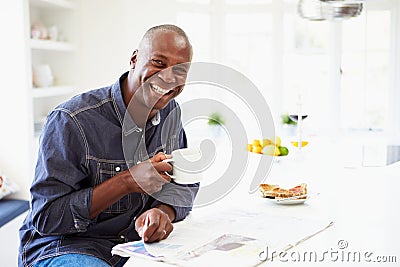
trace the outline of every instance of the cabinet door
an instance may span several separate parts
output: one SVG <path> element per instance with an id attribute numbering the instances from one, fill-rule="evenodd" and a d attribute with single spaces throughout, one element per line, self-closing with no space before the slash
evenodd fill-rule
<path id="1" fill-rule="evenodd" d="M 1 262 L 1 266 L 17 266 L 18 261 L 17 263 L 19 244 L 19 235 L 18 231 L 22 224 L 28 212 L 25 212 L 0 228 L 0 240 Z"/>

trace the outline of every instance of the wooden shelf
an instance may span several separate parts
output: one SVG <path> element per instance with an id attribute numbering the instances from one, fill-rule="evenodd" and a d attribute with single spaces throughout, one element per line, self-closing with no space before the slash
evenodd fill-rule
<path id="1" fill-rule="evenodd" d="M 74 93 L 74 87 L 70 86 L 53 86 L 51 87 L 33 88 L 32 90 L 32 94 L 33 98 L 41 98 L 59 96 L 66 95 Z"/>
<path id="2" fill-rule="evenodd" d="M 43 8 L 54 9 L 60 9 L 60 10 L 64 9 L 71 10 L 75 8 L 75 3 L 71 1 L 67 0 L 30 0 L 31 5 Z"/>
<path id="3" fill-rule="evenodd" d="M 74 45 L 66 42 L 60 42 L 47 40 L 43 40 L 31 39 L 30 41 L 30 45 L 32 49 L 44 50 L 57 51 L 73 51 L 77 48 Z"/>

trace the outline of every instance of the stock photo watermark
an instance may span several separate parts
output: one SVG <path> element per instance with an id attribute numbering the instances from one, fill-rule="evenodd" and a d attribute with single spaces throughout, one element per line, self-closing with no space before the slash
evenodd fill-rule
<path id="1" fill-rule="evenodd" d="M 223 198 L 237 186 L 243 177 L 248 167 L 249 160 L 249 154 L 244 148 L 250 137 L 247 129 L 250 122 L 256 125 L 253 132 L 260 136 L 271 137 L 275 136 L 275 128 L 271 111 L 266 100 L 255 84 L 246 76 L 233 68 L 220 64 L 204 62 L 191 62 L 189 75 L 178 80 L 173 85 L 183 91 L 183 85 L 188 91 L 198 87 L 203 92 L 211 88 L 211 94 L 200 95 L 180 103 L 170 112 L 161 125 L 161 142 L 157 149 L 169 154 L 178 149 L 178 140 L 183 128 L 199 120 L 210 119 L 210 114 L 217 111 L 229 119 L 223 129 L 230 144 L 229 148 L 230 154 L 225 171 L 217 176 L 211 184 L 202 184 L 193 204 L 191 198 L 192 188 L 170 183 L 164 185 L 164 190 L 155 193 L 147 192 L 154 198 L 164 203 L 184 207 L 199 207 L 209 205 Z M 155 155 L 147 153 L 146 142 L 146 128 L 140 130 L 130 116 L 130 112 L 134 112 L 135 108 L 131 105 L 132 101 L 127 108 L 123 123 L 123 133 L 122 137 L 125 160 L 130 167 Z M 204 135 L 198 148 L 201 152 L 201 156 L 197 161 L 191 162 L 186 160 L 179 166 L 178 162 L 174 162 L 174 168 L 179 169 L 181 173 L 199 174 L 214 164 L 213 160 L 217 155 L 228 157 L 227 152 L 218 150 L 215 141 Z M 267 177 L 273 162 L 273 157 L 260 157 L 259 162 L 255 169 L 255 173 L 248 189 L 249 193 L 256 192 L 260 183 Z M 151 91 L 149 89 L 162 73 L 171 71 L 170 69 L 166 69 L 148 79 L 142 86 L 143 92 Z M 175 195 L 185 196 L 179 203 Z M 244 118 L 242 113 L 249 113 L 248 117 Z M 156 105 L 157 101 L 148 104 Z M 238 111 L 238 106 L 244 107 Z M 223 96 L 218 98 L 218 94 Z"/>
<path id="2" fill-rule="evenodd" d="M 397 263 L 398 259 L 396 255 L 386 255 L 378 254 L 372 251 L 366 250 L 355 250 L 349 249 L 349 244 L 347 240 L 339 240 L 337 243 L 337 247 L 322 251 L 314 251 L 280 250 L 282 251 L 271 250 L 267 245 L 259 254 L 259 260 L 262 261 L 279 262 L 296 263 L 312 263 L 333 262 L 340 263 L 344 262 L 349 263 Z"/>

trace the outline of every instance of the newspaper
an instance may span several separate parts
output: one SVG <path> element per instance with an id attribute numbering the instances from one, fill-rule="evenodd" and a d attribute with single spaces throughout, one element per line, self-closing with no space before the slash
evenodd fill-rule
<path id="1" fill-rule="evenodd" d="M 200 217 L 193 217 L 187 222 L 177 223 L 176 228 L 167 239 L 154 243 L 145 243 L 141 240 L 117 245 L 112 249 L 112 254 L 128 257 L 140 257 L 150 260 L 163 262 L 179 266 L 204 266 L 211 261 L 223 261 L 234 266 L 256 266 L 261 262 L 267 260 L 262 258 L 262 253 L 266 246 L 277 251 L 286 251 L 309 239 L 333 225 L 332 220 L 315 220 L 281 215 L 279 216 L 252 211 L 233 210 L 216 213 L 212 216 Z"/>
<path id="2" fill-rule="evenodd" d="M 204 266 L 211 261 L 217 260 L 227 262 L 231 261 L 236 264 L 240 263 L 239 266 L 253 266 L 260 262 L 257 256 L 264 247 L 264 243 L 254 238 L 233 234 L 224 234 L 197 247 L 190 247 L 183 245 L 175 240 L 171 239 L 167 241 L 162 241 L 158 243 L 146 244 L 142 240 L 118 245 L 113 248 L 112 253 L 126 257 L 131 256 L 144 258 L 149 260 L 165 262 L 171 264 L 179 266 Z"/>

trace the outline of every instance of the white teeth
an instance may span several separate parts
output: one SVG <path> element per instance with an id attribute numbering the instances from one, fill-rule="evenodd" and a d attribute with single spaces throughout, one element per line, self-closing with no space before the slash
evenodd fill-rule
<path id="1" fill-rule="evenodd" d="M 151 86 L 152 90 L 159 94 L 163 95 L 168 93 L 169 92 L 171 91 L 169 90 L 167 90 L 160 87 L 154 84 L 151 84 Z"/>

